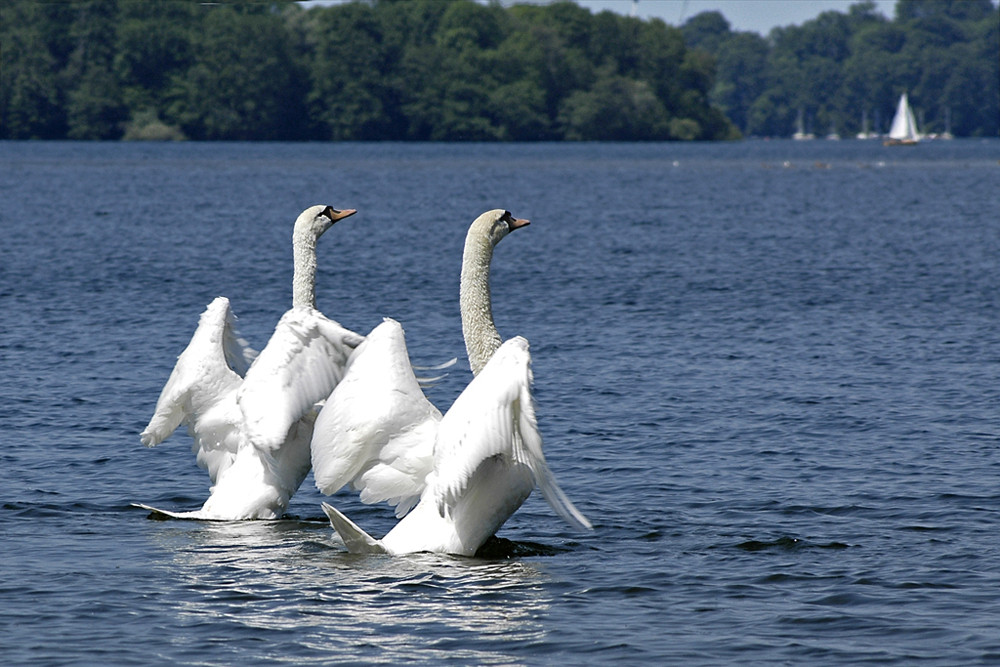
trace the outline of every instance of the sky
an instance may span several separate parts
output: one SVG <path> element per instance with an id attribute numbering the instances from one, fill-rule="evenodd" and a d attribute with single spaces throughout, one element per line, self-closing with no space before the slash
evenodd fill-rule
<path id="1" fill-rule="evenodd" d="M 826 11 L 846 13 L 851 5 L 855 4 L 860 0 L 636 0 L 576 0 L 577 4 L 590 9 L 594 14 L 607 9 L 624 15 L 634 15 L 643 19 L 660 18 L 670 25 L 679 26 L 692 17 L 706 11 L 719 11 L 728 20 L 732 31 L 753 31 L 766 36 L 772 28 L 777 26 L 800 25 Z M 889 19 L 893 19 L 896 0 L 876 0 L 876 10 Z M 512 4 L 506 0 L 504 4 Z"/>

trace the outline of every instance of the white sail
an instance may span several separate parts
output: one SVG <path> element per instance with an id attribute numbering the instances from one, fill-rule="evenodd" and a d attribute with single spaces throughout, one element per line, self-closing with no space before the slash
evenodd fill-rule
<path id="1" fill-rule="evenodd" d="M 865 140 L 878 138 L 878 133 L 870 131 L 868 119 L 867 109 L 864 109 L 862 116 L 862 130 L 856 136 L 857 139 Z"/>
<path id="2" fill-rule="evenodd" d="M 794 140 L 810 140 L 814 138 L 814 134 L 805 132 L 804 123 L 804 113 L 801 108 L 798 113 L 796 124 L 797 128 L 796 132 L 792 135 Z"/>
<path id="3" fill-rule="evenodd" d="M 901 97 L 890 129 L 889 136 L 890 139 L 898 142 L 916 143 L 919 139 L 915 118 L 913 113 L 908 103 L 907 93 L 903 93 Z"/>

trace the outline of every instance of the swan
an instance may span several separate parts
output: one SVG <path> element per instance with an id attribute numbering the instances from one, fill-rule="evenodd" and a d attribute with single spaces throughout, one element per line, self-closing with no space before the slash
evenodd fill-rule
<path id="1" fill-rule="evenodd" d="M 464 337 L 473 379 L 443 416 L 423 394 L 411 369 L 402 326 L 388 318 L 371 332 L 352 357 L 342 382 L 333 390 L 316 422 L 311 446 L 314 475 L 318 489 L 329 496 L 348 483 L 361 492 L 361 501 L 368 503 L 387 501 L 401 520 L 381 540 L 374 539 L 330 504 L 323 503 L 324 512 L 350 552 L 399 554 L 432 552 L 471 556 L 502 526 L 537 486 L 553 509 L 573 527 L 590 530 L 591 524 L 560 489 L 544 458 L 531 390 L 532 374 L 528 341 L 519 336 L 503 342 L 493 321 L 488 273 L 495 245 L 512 231 L 527 225 L 529 221 L 515 218 L 507 211 L 499 209 L 486 212 L 473 222 L 466 236 L 460 286 L 460 302 Z"/>
<path id="2" fill-rule="evenodd" d="M 200 510 L 179 513 L 137 504 L 145 509 L 174 518 L 214 520 L 278 519 L 310 469 L 309 445 L 317 412 L 316 404 L 326 398 L 343 375 L 350 353 L 365 339 L 315 310 L 316 245 L 320 236 L 335 223 L 357 212 L 320 205 L 308 208 L 299 215 L 293 229 L 293 307 L 282 316 L 265 348 L 257 355 L 238 334 L 228 298 L 218 297 L 207 306 L 187 347 L 179 357 L 159 397 L 154 414 L 140 436 L 143 444 L 150 448 L 167 439 L 182 422 L 188 426 L 198 464 L 208 470 L 213 485 L 208 498 Z"/>

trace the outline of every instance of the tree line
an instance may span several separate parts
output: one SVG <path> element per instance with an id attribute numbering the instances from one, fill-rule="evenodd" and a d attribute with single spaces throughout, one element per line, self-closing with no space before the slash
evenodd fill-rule
<path id="1" fill-rule="evenodd" d="M 218 4 L 149 0 L 104 0 L 68 3 L 15 2 L 3 8 L 2 138 L 112 139 L 159 135 L 204 140 L 418 140 L 721 139 L 736 133 L 723 114 L 707 102 L 713 80 L 710 55 L 685 48 L 681 32 L 660 21 L 644 22 L 606 13 L 595 16 L 571 2 L 506 7 L 463 0 L 380 0 L 304 8 L 288 2 Z"/>
<path id="2" fill-rule="evenodd" d="M 929 126 L 948 116 L 955 134 L 996 136 L 998 130 L 997 11 L 988 0 L 900 0 L 893 22 L 877 14 L 870 2 L 852 6 L 847 14 L 828 12 L 800 27 L 776 29 L 768 37 L 732 31 L 719 13 L 698 14 L 681 27 L 604 12 L 595 14 L 568 1 L 505 6 L 468 0 L 374 0 L 305 8 L 293 2 L 205 3 L 170 0 L 99 0 L 47 3 L 13 0 L 0 8 L 0 139 L 375 140 L 472 141 L 607 140 L 720 140 L 747 134 L 789 135 L 795 114 L 801 111 L 824 132 L 827 125 L 852 130 L 868 110 L 885 125 L 899 92 L 906 90 Z"/>

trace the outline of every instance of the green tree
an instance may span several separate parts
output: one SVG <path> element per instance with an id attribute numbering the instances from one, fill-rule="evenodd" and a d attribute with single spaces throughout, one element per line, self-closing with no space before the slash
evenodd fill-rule
<path id="1" fill-rule="evenodd" d="M 559 119 L 567 139 L 576 140 L 631 140 L 668 139 L 669 119 L 666 110 L 649 85 L 645 82 L 618 76 L 606 70 L 590 91 L 576 91 L 565 100 Z"/>
<path id="2" fill-rule="evenodd" d="M 128 114 L 117 79 L 112 71 L 117 13 L 117 4 L 112 0 L 79 3 L 74 7 L 76 14 L 68 36 L 74 45 L 65 74 L 70 84 L 67 94 L 67 136 L 72 139 L 116 139 L 121 137 Z"/>
<path id="3" fill-rule="evenodd" d="M 46 28 L 62 24 L 67 34 L 71 22 L 63 8 L 26 2 L 15 2 L 3 6 L 0 10 L 0 87 L 0 137 L 12 139 L 53 139 L 65 137 L 67 126 L 65 114 L 65 94 L 57 74 L 62 66 L 46 35 Z"/>
<path id="4" fill-rule="evenodd" d="M 506 140 L 528 141 L 550 139 L 554 137 L 553 125 L 549 109 L 548 73 L 545 61 L 545 50 L 539 40 L 535 39 L 530 30 L 510 30 L 505 40 L 495 49 L 483 54 L 481 69 L 489 73 L 494 82 L 489 93 L 490 118 L 499 129 L 499 138 Z"/>
<path id="5" fill-rule="evenodd" d="M 530 141 L 543 140 L 552 138 L 552 124 L 545 112 L 545 90 L 529 80 L 519 80 L 511 83 L 499 85 L 489 93 L 490 117 L 497 130 L 497 138 L 505 140 L 522 141 Z"/>
<path id="6" fill-rule="evenodd" d="M 192 38 L 193 64 L 184 75 L 175 79 L 170 116 L 177 119 L 187 135 L 195 139 L 236 140 L 262 139 L 271 140 L 300 138 L 304 136 L 306 117 L 304 101 L 306 87 L 305 78 L 290 46 L 291 42 L 285 23 L 266 7 L 205 6 L 199 30 Z"/>
<path id="7" fill-rule="evenodd" d="M 373 7 L 361 4 L 350 4 L 335 12 L 319 12 L 311 27 L 311 41 L 314 47 L 310 69 L 311 85 L 307 98 L 310 116 L 314 124 L 324 128 L 322 135 L 326 139 L 373 140 L 395 138 L 391 101 L 392 97 L 386 74 L 391 65 L 385 44 L 382 26 Z"/>
<path id="8" fill-rule="evenodd" d="M 591 33 L 587 55 L 588 59 L 598 67 L 612 66 L 621 76 L 635 76 L 639 70 L 642 53 L 640 42 L 640 35 L 644 22 L 636 18 L 622 17 L 606 9 L 593 17 Z"/>
<path id="9" fill-rule="evenodd" d="M 14 1 L 3 4 L 0 137 L 183 138 L 225 140 L 294 139 L 545 140 L 588 137 L 706 139 L 732 136 L 732 128 L 721 112 L 711 107 L 709 94 L 716 90 L 715 59 L 686 47 L 681 32 L 659 21 L 642 21 L 605 11 L 595 15 L 571 1 L 507 6 L 470 0 L 363 0 L 307 9 L 280 0 L 264 3 L 192 3 L 163 0 L 89 0 L 73 3 L 34 3 Z"/>
<path id="10" fill-rule="evenodd" d="M 536 80 L 546 92 L 546 106 L 548 117 L 554 123 L 559 114 L 563 101 L 573 92 L 590 88 L 596 80 L 596 68 L 585 52 L 591 40 L 587 20 L 588 12 L 569 2 L 558 2 L 542 7 L 525 5 L 513 7 L 516 30 L 525 31 L 538 46 L 531 51 Z"/>
<path id="11" fill-rule="evenodd" d="M 994 12 L 994 8 L 990 0 L 897 0 L 895 11 L 897 21 L 905 22 L 915 20 L 925 20 L 938 21 L 944 19 L 953 19 L 961 21 L 979 21 L 990 17 Z"/>
<path id="12" fill-rule="evenodd" d="M 846 111 L 856 124 L 848 126 L 858 131 L 862 129 L 863 119 L 867 117 L 869 131 L 885 132 L 891 116 L 881 111 L 893 109 L 898 97 L 893 85 L 895 77 L 894 60 L 891 55 L 900 51 L 905 43 L 905 33 L 899 26 L 885 22 L 876 22 L 861 28 L 851 37 L 851 54 L 844 64 L 843 86 L 848 107 Z"/>
<path id="13" fill-rule="evenodd" d="M 944 130 L 946 113 L 951 123 L 951 130 L 956 134 L 964 136 L 998 136 L 1000 131 L 1000 60 L 997 56 L 1000 51 L 1000 10 L 994 10 L 993 14 L 967 26 L 971 38 L 967 42 L 953 45 L 949 50 L 950 65 L 947 69 L 947 78 L 936 92 L 937 105 L 929 105 L 928 112 L 933 112 L 931 129 L 939 131 Z"/>
<path id="14" fill-rule="evenodd" d="M 504 34 L 501 26 L 505 23 L 503 10 L 497 5 L 484 6 L 467 0 L 450 3 L 442 15 L 434 36 L 435 45 L 446 51 L 464 55 L 466 59 L 474 59 L 479 52 L 495 48 L 502 41 Z"/>
<path id="15" fill-rule="evenodd" d="M 682 32 L 686 45 L 691 48 L 695 48 L 713 54 L 722 54 L 729 46 L 724 44 L 731 38 L 731 26 L 722 13 L 715 11 L 704 11 L 687 20 L 682 27 Z"/>
<path id="16" fill-rule="evenodd" d="M 165 115 L 167 98 L 170 93 L 172 81 L 183 74 L 192 64 L 193 55 L 190 37 L 195 28 L 195 5 L 172 2 L 127 2 L 122 4 L 117 20 L 116 49 L 113 61 L 113 71 L 121 87 L 123 101 L 133 114 L 144 113 L 159 116 Z"/>
<path id="17" fill-rule="evenodd" d="M 767 85 L 766 72 L 769 49 L 766 41 L 756 33 L 740 32 L 731 35 L 725 42 L 725 47 L 720 49 L 716 64 L 717 77 L 709 99 L 744 133 L 750 133 L 749 110 L 753 103 L 764 91 Z"/>

